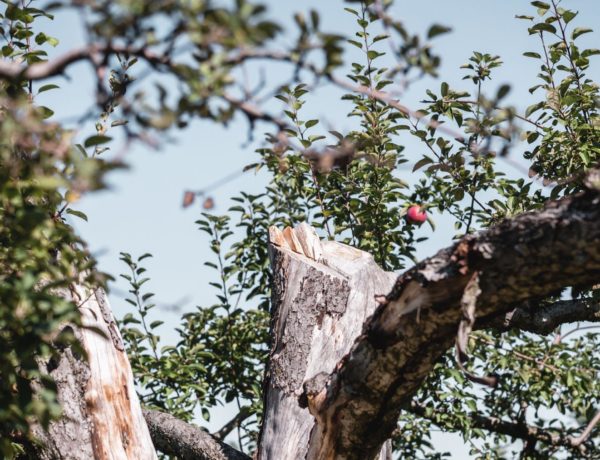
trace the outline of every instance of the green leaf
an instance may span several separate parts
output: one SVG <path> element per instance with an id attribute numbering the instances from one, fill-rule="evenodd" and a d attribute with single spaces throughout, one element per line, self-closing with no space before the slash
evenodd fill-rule
<path id="1" fill-rule="evenodd" d="M 441 95 L 444 97 L 448 95 L 449 87 L 448 83 L 444 82 L 442 82 L 441 87 Z"/>
<path id="2" fill-rule="evenodd" d="M 565 10 L 562 14 L 562 16 L 565 22 L 565 24 L 567 24 L 573 19 L 577 16 L 578 12 L 574 12 L 570 10 Z"/>
<path id="3" fill-rule="evenodd" d="M 536 7 L 537 8 L 541 8 L 550 9 L 550 5 L 547 3 L 540 1 L 533 1 L 532 0 L 531 5 Z"/>
<path id="4" fill-rule="evenodd" d="M 443 34 L 450 32 L 452 29 L 449 27 L 444 26 L 439 24 L 433 24 L 429 29 L 427 33 L 427 38 L 430 39 Z"/>
<path id="5" fill-rule="evenodd" d="M 48 84 L 41 86 L 38 90 L 38 94 L 40 94 L 40 93 L 54 89 L 56 89 L 60 88 L 58 85 L 54 84 Z"/>
<path id="6" fill-rule="evenodd" d="M 593 29 L 584 27 L 578 27 L 573 30 L 571 37 L 574 40 L 580 36 L 587 33 L 593 32 Z"/>
<path id="7" fill-rule="evenodd" d="M 102 135 L 95 135 L 90 137 L 85 140 L 84 145 L 86 147 L 90 147 L 98 145 L 104 144 L 111 141 L 112 139 L 111 137 Z"/>
<path id="8" fill-rule="evenodd" d="M 36 44 L 41 45 L 42 45 L 46 42 L 47 38 L 47 37 L 42 31 L 35 36 L 35 40 Z"/>
<path id="9" fill-rule="evenodd" d="M 414 172 L 426 165 L 434 163 L 432 159 L 428 157 L 425 157 L 420 160 L 416 162 L 412 170 Z"/>
<path id="10" fill-rule="evenodd" d="M 76 144 L 75 147 L 81 152 L 83 156 L 87 158 L 88 156 L 88 154 L 84 147 L 80 144 Z"/>
<path id="11" fill-rule="evenodd" d="M 500 100 L 504 98 L 510 91 L 510 85 L 504 84 L 506 85 L 502 85 L 498 90 L 497 97 L 496 95 L 497 100 Z"/>
<path id="12" fill-rule="evenodd" d="M 540 59 L 541 57 L 542 56 L 538 53 L 532 52 L 527 52 L 523 53 L 523 56 Z"/>
<path id="13" fill-rule="evenodd" d="M 38 109 L 41 113 L 43 119 L 46 119 L 51 117 L 54 113 L 54 111 L 49 108 L 45 106 L 39 106 Z"/>
<path id="14" fill-rule="evenodd" d="M 541 109 L 545 106 L 545 101 L 541 101 L 532 105 L 531 105 L 526 109 L 525 116 L 528 117 L 535 112 Z"/>
<path id="15" fill-rule="evenodd" d="M 537 8 L 537 12 L 539 16 L 544 16 L 549 9 L 550 9 L 550 5 L 544 2 L 540 1 L 534 1 L 530 3 Z"/>
<path id="16" fill-rule="evenodd" d="M 586 49 L 581 52 L 581 56 L 585 58 L 586 58 L 593 55 L 599 55 L 600 53 L 600 49 Z"/>
<path id="17" fill-rule="evenodd" d="M 585 166 L 588 166 L 590 163 L 590 157 L 588 151 L 585 149 L 581 149 L 577 152 L 584 163 Z"/>
<path id="18" fill-rule="evenodd" d="M 88 221 L 87 215 L 81 211 L 76 210 L 69 208 L 65 211 L 69 214 L 77 217 L 85 221 Z"/>
<path id="19" fill-rule="evenodd" d="M 528 29 L 530 34 L 533 34 L 539 32 L 543 32 L 543 31 L 551 33 L 556 33 L 556 28 L 550 24 L 542 22 L 542 23 L 535 24 L 535 25 Z"/>

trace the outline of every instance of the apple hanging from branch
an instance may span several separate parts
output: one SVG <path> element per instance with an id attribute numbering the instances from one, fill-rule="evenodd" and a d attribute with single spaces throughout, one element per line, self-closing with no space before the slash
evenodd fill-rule
<path id="1" fill-rule="evenodd" d="M 411 205 L 408 209 L 406 214 L 406 218 L 407 222 L 411 224 L 420 225 L 424 223 L 427 219 L 427 214 L 421 206 L 417 205 Z"/>

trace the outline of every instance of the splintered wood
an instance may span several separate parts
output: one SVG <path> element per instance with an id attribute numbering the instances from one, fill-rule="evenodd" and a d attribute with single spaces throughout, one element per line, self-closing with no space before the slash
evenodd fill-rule
<path id="1" fill-rule="evenodd" d="M 34 430 L 36 435 L 42 442 L 37 457 L 41 459 L 90 460 L 155 460 L 157 456 L 141 408 L 135 389 L 131 367 L 124 349 L 122 340 L 104 292 L 100 289 L 92 290 L 83 286 L 73 286 L 70 292 L 64 292 L 65 297 L 70 297 L 80 310 L 82 327 L 78 328 L 73 325 L 64 325 L 74 331 L 87 355 L 87 359 L 70 348 L 61 351 L 60 359 L 40 363 L 57 383 L 58 396 L 64 413 L 62 418 L 51 423 L 48 431 L 37 425 Z"/>
<path id="2" fill-rule="evenodd" d="M 317 234 L 314 228 L 305 223 L 302 223 L 294 228 L 286 227 L 283 232 L 274 226 L 269 227 L 269 242 L 276 246 L 291 250 L 296 253 L 303 255 L 318 262 L 323 260 L 323 252 L 320 239 Z"/>
<path id="3" fill-rule="evenodd" d="M 303 387 L 309 382 L 315 383 L 315 377 L 329 375 L 342 357 L 348 353 L 363 324 L 377 306 L 374 295 L 389 292 L 397 275 L 380 270 L 370 254 L 336 242 L 320 240 L 314 228 L 303 223 L 293 228 L 269 227 L 270 251 L 273 275 L 272 337 L 273 341 L 266 379 L 265 413 L 258 453 L 259 460 L 279 460 L 314 459 L 310 446 L 311 432 L 315 425 L 315 418 L 309 411 L 319 399 L 318 388 L 313 392 Z M 386 459 L 391 451 L 386 443 L 377 459 Z"/>

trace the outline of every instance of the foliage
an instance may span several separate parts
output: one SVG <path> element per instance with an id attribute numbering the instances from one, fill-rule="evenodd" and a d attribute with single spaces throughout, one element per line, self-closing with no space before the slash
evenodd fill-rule
<path id="1" fill-rule="evenodd" d="M 13 82 L 3 81 L 0 85 L 0 180 L 0 265 L 2 269 L 0 276 L 0 382 L 0 456 L 11 459 L 17 447 L 7 435 L 19 440 L 27 436 L 30 422 L 34 420 L 45 426 L 61 412 L 55 393 L 55 384 L 50 376 L 40 371 L 39 363 L 55 356 L 60 347 L 77 345 L 72 334 L 60 331 L 65 322 L 79 323 L 78 307 L 65 299 L 64 293 L 75 283 L 103 284 L 103 276 L 95 271 L 95 262 L 64 218 L 68 195 L 102 187 L 102 175 L 109 167 L 100 159 L 86 157 L 71 145 L 73 134 L 47 119 L 53 114 L 51 110 L 34 102 L 37 94 L 52 89 L 52 85 L 42 86 L 34 93 L 32 84 L 26 81 Z M 2 16 L 11 27 L 0 30 L 6 42 L 2 49 L 3 58 L 31 63 L 45 61 L 46 51 L 40 47 L 56 41 L 42 32 L 34 34 L 31 27 L 36 20 L 49 17 L 48 13 L 32 8 L 21 8 L 9 2 Z M 34 386 L 40 388 L 34 394 Z"/>
<path id="2" fill-rule="evenodd" d="M 8 459 L 19 451 L 15 441 L 27 441 L 32 420 L 45 424 L 61 414 L 51 376 L 40 372 L 39 362 L 54 355 L 58 346 L 78 346 L 73 337 L 60 333 L 60 324 L 79 322 L 76 306 L 61 295 L 74 283 L 103 284 L 104 278 L 67 221 L 67 215 L 86 219 L 74 206 L 79 196 L 102 188 L 105 173 L 121 164 L 106 160 L 110 129 L 119 129 L 128 142 L 138 140 L 155 145 L 154 136 L 186 125 L 196 117 L 227 125 L 237 112 L 247 117 L 252 130 L 258 120 L 274 126 L 249 169 L 264 170 L 271 180 L 263 193 L 252 195 L 241 191 L 225 216 L 203 214 L 196 224 L 207 234 L 214 259 L 205 263 L 215 270 L 215 303 L 184 314 L 175 344 L 162 344 L 158 332 L 162 322 L 148 320 L 156 310 L 144 265 L 148 253 L 137 258 L 122 252 L 133 310 L 122 319 L 121 327 L 143 404 L 170 412 L 184 420 L 209 419 L 215 405 L 233 404 L 238 415 L 218 435 L 235 433 L 239 447 L 252 452 L 262 409 L 261 384 L 269 343 L 270 274 L 266 244 L 269 225 L 286 226 L 308 220 L 323 236 L 371 252 L 380 266 L 398 271 L 414 261 L 417 246 L 435 231 L 433 212 L 453 218 L 457 238 L 581 189 L 582 174 L 600 161 L 599 87 L 585 75 L 598 49 L 582 49 L 577 39 L 591 30 L 575 25 L 577 13 L 552 2 L 533 1 L 535 16 L 522 16 L 540 49 L 523 53 L 540 63 L 539 82 L 529 90 L 539 99 L 522 114 L 504 104 L 511 88 L 503 86 L 489 96 L 488 84 L 502 64 L 501 57 L 475 51 L 462 68 L 466 88 L 453 88 L 441 81 L 438 90 L 427 90 L 423 106 L 415 112 L 390 97 L 424 76 L 437 78 L 440 61 L 432 45 L 451 29 L 434 23 L 422 38 L 391 15 L 392 0 L 349 1 L 346 11 L 357 22 L 354 36 L 344 37 L 321 30 L 318 12 L 294 17 L 297 35 L 283 51 L 272 48 L 283 28 L 267 18 L 265 6 L 248 2 L 104 0 L 52 6 L 75 9 L 86 23 L 93 48 L 80 50 L 96 72 L 98 104 L 91 112 L 96 132 L 74 147 L 71 133 L 52 120 L 52 110 L 37 103 L 38 94 L 58 88 L 52 83 L 39 86 L 26 72 L 9 73 L 10 65 L 42 66 L 55 39 L 38 30 L 39 21 L 52 19 L 51 8 L 35 9 L 30 2 L 6 1 L 0 33 L 3 37 L 0 96 L 0 211 L 1 215 L 0 334 L 0 357 L 0 452 Z M 554 456 L 591 459 L 600 447 L 591 439 L 582 451 L 551 442 L 526 443 L 483 422 L 492 417 L 521 426 L 528 424 L 564 436 L 577 432 L 598 408 L 598 335 L 556 331 L 553 338 L 515 331 L 501 333 L 482 330 L 471 334 L 472 370 L 501 375 L 496 389 L 475 388 L 456 367 L 452 355 L 445 356 L 400 418 L 393 442 L 399 458 L 445 458 L 431 441 L 431 430 L 459 432 L 478 458 L 548 458 Z M 265 111 L 241 81 L 239 68 L 246 63 L 262 59 L 290 64 L 291 78 L 276 86 L 275 96 L 282 102 L 282 118 Z M 321 129 L 320 120 L 304 118 L 304 105 L 312 101 L 311 78 L 342 87 L 355 128 L 345 133 Z M 523 144 L 527 144 L 523 158 L 531 168 L 529 178 L 507 177 L 501 161 Z M 404 218 L 407 209 L 416 203 L 428 211 L 430 226 L 418 227 Z M 357 55 L 344 81 L 336 76 L 346 54 Z M 598 290 L 572 293 L 573 297 L 597 298 Z M 144 83 L 148 75 L 161 75 L 152 88 Z M 406 148 L 415 139 L 420 148 Z"/>

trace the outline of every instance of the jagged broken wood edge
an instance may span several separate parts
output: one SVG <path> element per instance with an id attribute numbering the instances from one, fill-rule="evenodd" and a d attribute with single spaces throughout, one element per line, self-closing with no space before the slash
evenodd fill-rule
<path id="1" fill-rule="evenodd" d="M 481 291 L 477 301 L 477 316 L 483 320 L 503 314 L 524 302 L 540 300 L 568 286 L 586 287 L 597 283 L 600 278 L 600 196 L 595 186 L 580 194 L 549 203 L 542 210 L 523 214 L 475 235 L 470 235 L 419 264 L 399 277 L 394 287 L 367 323 L 349 354 L 342 359 L 326 381 L 314 410 L 319 428 L 313 432 L 310 444 L 314 450 L 307 459 L 341 458 L 359 460 L 372 458 L 394 429 L 401 408 L 407 405 L 440 356 L 454 341 L 461 316 L 460 302 L 467 282 L 474 273 L 478 273 Z"/>
<path id="2" fill-rule="evenodd" d="M 307 458 L 311 431 L 315 428 L 315 419 L 309 411 L 313 404 L 311 396 L 305 397 L 304 383 L 316 375 L 328 376 L 337 362 L 347 353 L 366 320 L 373 312 L 377 304 L 374 300 L 374 294 L 389 291 L 396 278 L 395 274 L 387 272 L 378 267 L 370 254 L 333 241 L 321 241 L 314 228 L 304 222 L 293 228 L 287 227 L 282 231 L 274 227 L 269 228 L 269 251 L 272 269 L 272 321 L 271 332 L 272 342 L 264 386 L 264 414 L 257 456 L 260 460 L 294 460 Z M 391 459 L 391 447 L 386 444 L 379 452 L 379 460 Z"/>

